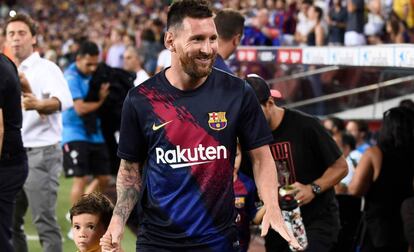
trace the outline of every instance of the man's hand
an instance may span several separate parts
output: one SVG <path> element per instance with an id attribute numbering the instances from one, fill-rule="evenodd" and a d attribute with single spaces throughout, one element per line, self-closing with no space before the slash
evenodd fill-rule
<path id="1" fill-rule="evenodd" d="M 262 223 L 262 231 L 261 236 L 265 236 L 268 232 L 269 227 L 270 227 L 280 234 L 289 244 L 297 250 L 302 250 L 302 249 L 298 242 L 291 232 L 289 232 L 286 226 L 280 211 L 276 211 L 277 207 L 266 207 L 266 208 Z"/>
<path id="2" fill-rule="evenodd" d="M 106 99 L 106 98 L 109 94 L 109 90 L 110 84 L 108 83 L 102 83 L 100 88 L 99 95 L 99 99 L 102 101 Z"/>
<path id="3" fill-rule="evenodd" d="M 34 94 L 30 93 L 23 93 L 22 104 L 22 108 L 26 110 L 37 110 L 39 106 L 40 102 L 40 101 Z"/>
<path id="4" fill-rule="evenodd" d="M 23 72 L 19 72 L 18 74 L 21 84 L 21 89 L 23 93 L 32 93 L 32 91 L 29 83 L 24 73 Z"/>
<path id="5" fill-rule="evenodd" d="M 118 252 L 122 251 L 121 248 L 121 240 L 123 235 L 124 229 L 124 225 L 120 219 L 119 217 L 115 216 L 114 215 L 108 227 L 106 232 L 100 240 L 100 246 L 102 247 L 102 251 L 105 252 Z"/>
<path id="6" fill-rule="evenodd" d="M 312 190 L 312 189 L 311 185 L 304 185 L 298 182 L 296 182 L 290 186 L 294 187 L 294 189 L 296 193 L 295 195 L 295 199 L 297 200 L 299 205 L 301 206 L 309 203 L 314 199 L 315 195 Z"/>

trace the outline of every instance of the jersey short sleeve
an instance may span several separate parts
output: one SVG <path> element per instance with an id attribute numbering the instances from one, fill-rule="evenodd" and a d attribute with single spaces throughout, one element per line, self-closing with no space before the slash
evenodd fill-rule
<path id="1" fill-rule="evenodd" d="M 243 88 L 243 95 L 242 99 L 241 109 L 238 122 L 238 136 L 243 150 L 248 151 L 262 146 L 268 144 L 273 141 L 273 137 L 271 133 L 270 129 L 267 123 L 262 110 L 253 90 L 247 83 L 244 83 Z"/>
<path id="2" fill-rule="evenodd" d="M 132 104 L 131 98 L 130 91 L 124 102 L 122 112 L 122 117 L 121 122 L 119 143 L 117 155 L 122 159 L 135 162 L 143 162 L 147 157 L 146 141 L 142 132 L 137 112 Z"/>
<path id="3" fill-rule="evenodd" d="M 78 99 L 82 99 L 84 98 L 82 94 L 81 85 L 80 87 L 81 83 L 74 75 L 71 74 L 68 74 L 66 77 L 70 92 L 71 92 L 72 98 L 74 100 Z"/>

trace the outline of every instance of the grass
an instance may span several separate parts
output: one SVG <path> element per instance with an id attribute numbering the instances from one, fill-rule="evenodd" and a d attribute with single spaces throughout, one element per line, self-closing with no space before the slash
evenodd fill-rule
<path id="1" fill-rule="evenodd" d="M 73 252 L 77 250 L 72 240 L 68 239 L 67 234 L 71 228 L 70 223 L 66 220 L 65 215 L 70 208 L 70 199 L 69 195 L 72 183 L 72 179 L 67 179 L 61 176 L 60 181 L 60 185 L 58 195 L 57 210 L 57 214 L 58 222 L 60 226 L 63 239 L 63 252 Z M 122 243 L 122 246 L 125 252 L 135 251 L 135 243 L 136 239 L 133 233 L 126 229 Z M 36 236 L 37 236 L 37 232 L 32 222 L 31 217 L 30 210 L 28 210 L 25 219 L 25 232 L 30 238 Z M 42 252 L 39 240 L 28 239 L 28 248 L 30 252 Z"/>

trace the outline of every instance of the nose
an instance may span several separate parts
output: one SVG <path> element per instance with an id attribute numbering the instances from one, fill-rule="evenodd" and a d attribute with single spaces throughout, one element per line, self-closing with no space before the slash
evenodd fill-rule
<path id="1" fill-rule="evenodd" d="M 212 42 L 208 41 L 210 40 L 205 40 L 202 45 L 200 49 L 201 52 L 208 55 L 212 53 Z"/>

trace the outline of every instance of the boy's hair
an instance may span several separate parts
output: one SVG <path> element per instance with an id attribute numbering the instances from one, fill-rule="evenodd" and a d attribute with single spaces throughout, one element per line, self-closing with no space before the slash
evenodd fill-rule
<path id="1" fill-rule="evenodd" d="M 217 12 L 215 17 L 214 19 L 216 26 L 216 28 L 220 38 L 226 41 L 228 41 L 238 34 L 243 35 L 244 25 L 244 23 L 245 19 L 241 13 L 235 10 L 231 9 L 224 9 Z"/>
<path id="2" fill-rule="evenodd" d="M 29 28 L 30 32 L 32 36 L 35 36 L 37 32 L 37 26 L 33 19 L 28 15 L 23 13 L 19 13 L 14 16 L 10 18 L 6 21 L 6 23 L 3 33 L 4 31 L 4 35 L 6 35 L 6 31 L 9 24 L 13 22 L 22 22 L 26 24 Z"/>
<path id="3" fill-rule="evenodd" d="M 106 228 L 108 227 L 112 216 L 113 209 L 113 205 L 109 199 L 104 195 L 98 192 L 94 192 L 89 194 L 84 194 L 78 201 L 70 210 L 70 218 L 72 223 L 73 216 L 87 213 L 88 214 L 99 215 L 99 220 L 104 226 Z"/>
<path id="4" fill-rule="evenodd" d="M 169 8 L 167 19 L 167 31 L 172 27 L 177 27 L 182 25 L 183 20 L 187 17 L 200 19 L 205 18 L 213 17 L 213 11 L 209 2 L 205 0 L 181 0 L 177 1 L 174 1 L 172 5 Z"/>
<path id="5" fill-rule="evenodd" d="M 91 41 L 85 41 L 81 43 L 79 48 L 77 52 L 77 55 L 80 56 L 87 56 L 85 55 L 95 56 L 99 55 L 99 49 L 96 43 L 95 43 Z"/>

